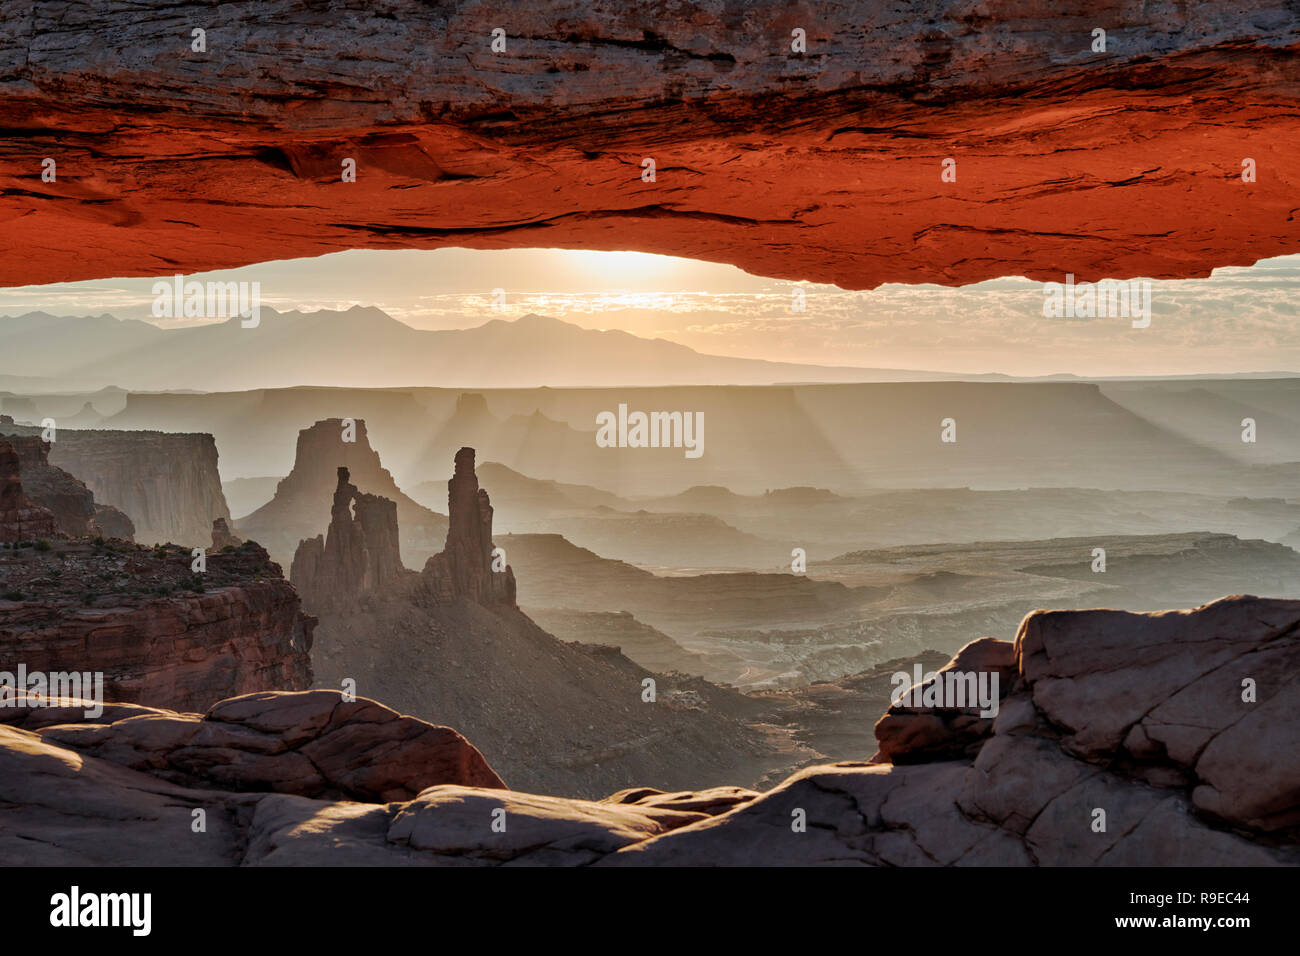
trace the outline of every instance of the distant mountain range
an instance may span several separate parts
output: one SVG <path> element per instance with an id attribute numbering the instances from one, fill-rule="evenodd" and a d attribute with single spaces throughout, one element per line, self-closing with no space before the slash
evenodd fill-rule
<path id="1" fill-rule="evenodd" d="M 22 392 L 99 388 L 110 384 L 134 390 L 227 390 L 314 385 L 347 387 L 438 386 L 487 388 L 553 386 L 735 384 L 941 380 L 957 377 L 1001 380 L 1006 376 L 954 376 L 950 373 L 794 364 L 709 355 L 663 339 L 648 339 L 621 331 L 597 331 L 534 314 L 511 321 L 497 319 L 469 329 L 436 331 L 411 328 L 377 308 L 357 306 L 342 311 L 280 312 L 263 306 L 259 327 L 245 330 L 237 320 L 165 330 L 144 321 L 116 319 L 113 315 L 62 317 L 40 312 L 0 318 L 0 387 Z"/>

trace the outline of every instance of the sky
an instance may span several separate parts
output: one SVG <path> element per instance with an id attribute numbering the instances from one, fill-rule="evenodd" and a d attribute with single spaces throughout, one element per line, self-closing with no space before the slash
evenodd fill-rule
<path id="1" fill-rule="evenodd" d="M 640 336 L 665 338 L 711 354 L 816 364 L 1022 375 L 1148 375 L 1300 370 L 1300 336 L 1296 332 L 1300 255 L 1265 260 L 1252 266 L 1218 269 L 1210 278 L 1151 282 L 1152 320 L 1148 328 L 1134 329 L 1127 318 L 1068 319 L 1043 317 L 1044 285 L 1013 276 L 954 289 L 931 285 L 887 285 L 866 293 L 755 276 L 729 265 L 639 253 L 532 249 L 490 251 L 449 248 L 436 250 L 351 251 L 190 276 L 186 279 L 261 282 L 262 305 L 283 310 L 377 306 L 408 325 L 430 329 L 463 328 L 537 312 L 589 328 L 618 328 Z M 59 315 L 109 314 L 175 326 L 184 322 L 151 319 L 152 278 L 131 278 L 0 289 L 0 316 L 39 310 Z M 803 290 L 805 312 L 794 311 L 795 289 Z M 504 290 L 503 306 L 494 310 L 495 289 Z"/>

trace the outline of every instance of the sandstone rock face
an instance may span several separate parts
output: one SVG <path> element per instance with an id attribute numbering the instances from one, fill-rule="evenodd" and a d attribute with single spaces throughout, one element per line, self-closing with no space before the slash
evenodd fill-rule
<path id="1" fill-rule="evenodd" d="M 220 550 L 227 547 L 237 547 L 244 543 L 244 539 L 236 535 L 231 531 L 225 518 L 218 517 L 213 521 L 212 530 L 212 550 Z"/>
<path id="2" fill-rule="evenodd" d="M 14 542 L 45 538 L 53 535 L 55 531 L 55 519 L 53 513 L 31 501 L 24 491 L 22 482 L 20 457 L 12 442 L 0 441 L 0 542 Z"/>
<path id="3" fill-rule="evenodd" d="M 866 288 L 888 281 L 959 284 L 1014 274 L 1044 280 L 1191 276 L 1296 250 L 1300 226 L 1291 214 L 1300 173 L 1288 159 L 1300 135 L 1300 25 L 1287 7 L 1271 0 L 1175 5 L 1102 0 L 1077 13 L 1040 3 L 978 7 L 953 0 L 907 0 L 887 6 L 830 0 L 809 6 L 687 0 L 665 15 L 659 7 L 566 0 L 510 8 L 379 0 L 345 18 L 324 18 L 302 0 L 230 8 L 200 54 L 176 25 L 209 23 L 207 6 L 181 2 L 159 19 L 122 0 L 88 6 L 18 6 L 0 21 L 0 107 L 9 119 L 0 140 L 0 218 L 24 222 L 0 267 L 4 285 L 158 273 L 160 248 L 185 273 L 350 248 L 537 246 L 630 249 L 734 263 L 756 274 Z M 1116 200 L 1160 229 L 1137 229 L 1129 216 L 1112 214 Z M 59 156 L 57 183 L 41 182 L 42 157 Z M 339 181 L 343 157 L 357 160 L 357 182 Z M 1240 179 L 1246 157 L 1259 164 L 1256 183 Z M 495 26 L 508 34 L 504 53 L 490 48 Z M 946 158 L 956 159 L 956 182 L 940 179 Z M 1105 51 L 1094 51 L 1092 29 L 1107 29 Z M 791 49 L 795 29 L 806 30 L 806 53 Z M 641 180 L 644 158 L 657 162 L 654 182 Z"/>
<path id="4" fill-rule="evenodd" d="M 454 475 L 448 482 L 449 529 L 444 550 L 430 558 L 423 569 L 424 589 L 436 603 L 450 603 L 462 597 L 485 606 L 500 604 L 516 607 L 516 586 L 513 570 L 506 564 L 499 570 L 493 570 L 492 509 L 488 493 L 479 487 L 474 468 L 475 450 L 466 446 L 456 453 Z"/>
<path id="5" fill-rule="evenodd" d="M 170 542 L 191 547 L 208 545 L 212 520 L 230 517 L 220 482 L 217 447 L 211 435 L 148 431 L 60 430 L 50 449 L 49 462 L 78 477 L 94 494 L 96 502 L 122 510 L 135 525 L 135 539 L 146 544 Z"/>
<path id="6" fill-rule="evenodd" d="M 286 563 L 293 559 L 299 542 L 321 534 L 338 488 L 338 468 L 345 467 L 359 494 L 381 497 L 395 503 L 402 553 L 417 566 L 438 550 L 447 532 L 447 519 L 415 502 L 398 488 L 390 472 L 382 466 L 378 453 L 370 446 L 365 420 L 355 419 L 355 441 L 344 441 L 344 420 L 327 418 L 299 432 L 294 468 L 278 485 L 273 499 L 255 512 L 235 522 L 235 529 L 243 536 L 264 545 L 275 559 Z"/>
<path id="7" fill-rule="evenodd" d="M 426 788 L 444 783 L 503 790 L 504 784 L 476 749 L 455 731 L 401 715 L 364 697 L 347 702 L 338 691 L 319 690 L 295 693 L 255 693 L 220 701 L 202 716 L 137 706 L 108 712 L 98 721 L 86 722 L 75 705 L 48 708 L 23 697 L 13 709 L 0 710 L 0 723 L 33 731 L 48 741 L 187 787 L 290 793 L 311 797 L 378 802 L 410 800 Z"/>
<path id="8" fill-rule="evenodd" d="M 946 664 L 934 672 L 934 676 L 909 687 L 903 700 L 891 706 L 874 728 L 880 749 L 875 759 L 896 763 L 924 762 L 978 754 L 993 724 L 993 715 L 976 702 L 981 688 L 989 691 L 989 700 L 999 701 L 1007 695 L 1017 676 L 1014 643 L 982 638 L 965 646 Z M 926 700 L 933 691 L 943 702 L 936 706 L 927 705 Z M 959 702 L 942 699 L 953 689 L 963 697 Z M 992 678 L 994 674 L 997 680 L 995 693 Z"/>
<path id="9" fill-rule="evenodd" d="M 265 690 L 304 690 L 311 685 L 310 647 L 315 619 L 302 613 L 300 598 L 262 549 L 251 543 L 233 552 L 207 555 L 207 571 L 196 581 L 188 550 L 158 551 L 110 543 L 104 546 L 58 542 L 51 553 L 25 551 L 0 554 L 0 591 L 19 600 L 0 600 L 0 670 L 13 672 L 20 663 L 30 672 L 102 672 L 106 700 L 200 712 L 219 699 Z"/>
<path id="10" fill-rule="evenodd" d="M 1038 611 L 1025 619 L 1014 646 L 1014 684 L 979 748 L 969 748 L 974 731 L 946 713 L 947 748 L 938 733 L 900 733 L 906 723 L 886 717 L 877 726 L 882 752 L 895 762 L 811 768 L 723 817 L 630 847 L 600 862 L 691 865 L 853 862 L 878 865 L 1268 865 L 1300 863 L 1300 792 L 1292 759 L 1300 737 L 1294 714 L 1300 687 L 1300 602 L 1231 597 L 1192 611 L 1144 614 L 1110 611 Z M 948 667 L 1007 670 L 1010 644 L 985 640 L 969 644 Z M 790 834 L 788 820 L 796 809 L 805 810 L 810 826 L 805 834 Z M 950 758 L 955 748 L 978 752 L 974 760 Z M 1255 680 L 1253 700 L 1242 699 L 1246 679 Z M 1096 829 L 1097 811 L 1104 812 L 1105 830 Z"/>
<path id="11" fill-rule="evenodd" d="M 118 704 L 92 724 L 75 708 L 12 711 L 0 731 L 0 862 L 159 862 L 175 849 L 156 846 L 159 825 L 175 827 L 180 843 L 189 824 L 169 807 L 216 807 L 219 827 L 191 861 L 217 865 L 718 865 L 1253 866 L 1300 865 L 1299 794 L 1291 759 L 1300 741 L 1296 719 L 1300 603 L 1237 596 L 1188 612 L 1134 614 L 1109 611 L 1036 612 L 1024 620 L 1014 646 L 1014 684 L 976 757 L 911 763 L 842 763 L 806 768 L 763 794 L 728 786 L 677 794 L 633 787 L 596 801 L 533 795 L 447 780 L 419 789 L 429 776 L 404 780 L 404 772 L 429 769 L 420 748 L 453 755 L 454 775 L 483 771 L 456 740 L 402 727 L 390 711 L 365 701 L 346 708 L 334 695 L 254 695 L 215 706 L 202 721 Z M 1006 645 L 985 640 L 968 644 L 953 666 L 1007 668 Z M 504 833 L 484 824 L 500 809 L 509 823 Z M 375 739 L 401 739 L 390 761 Z M 310 766 L 296 763 L 295 754 L 311 748 Z M 155 842 L 154 859 L 147 857 L 145 829 Z"/>
<path id="12" fill-rule="evenodd" d="M 349 469 L 339 466 L 330 523 L 327 535 L 300 541 L 291 570 L 291 581 L 313 609 L 352 603 L 361 595 L 390 590 L 407 572 L 401 563 L 396 503 L 383 497 L 360 493 L 350 481 Z"/>
<path id="13" fill-rule="evenodd" d="M 57 534 L 70 537 L 100 535 L 131 541 L 134 536 L 134 525 L 126 514 L 111 506 L 96 503 L 94 495 L 83 482 L 62 469 L 49 464 L 48 459 L 51 445 L 37 436 L 12 436 L 8 440 L 18 455 L 24 491 L 32 501 L 54 513 Z"/>

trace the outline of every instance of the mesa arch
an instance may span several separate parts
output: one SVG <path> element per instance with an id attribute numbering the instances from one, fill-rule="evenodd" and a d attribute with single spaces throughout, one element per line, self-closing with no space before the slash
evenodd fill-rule
<path id="1" fill-rule="evenodd" d="M 211 6 L 180 2 L 148 15 L 123 0 L 5 4 L 0 24 L 0 217 L 8 239 L 0 267 L 2 286 L 206 270 L 354 248 L 542 246 L 649 251 L 731 263 L 758 274 L 869 289 L 887 281 L 962 284 L 1014 273 L 1041 280 L 1196 276 L 1300 249 L 1300 16 L 1266 0 L 1219 6 L 1110 0 L 1073 4 L 901 0 L 895 3 L 687 1 L 663 16 L 658 3 L 523 2 L 506 10 L 479 1 L 435 8 L 408 0 L 377 0 L 358 12 L 288 0 Z M 341 161 L 357 160 L 357 182 L 341 182 Z M 941 182 L 941 161 L 956 159 L 957 182 Z M 1107 30 L 1107 52 L 1092 52 L 1092 30 Z M 806 31 L 807 53 L 790 51 L 795 28 Z M 506 51 L 491 51 L 492 30 L 506 30 Z M 1257 182 L 1241 181 L 1245 158 L 1256 161 Z M 641 180 L 644 158 L 656 162 L 656 181 Z M 45 158 L 55 160 L 55 181 L 41 178 Z M 204 30 L 203 52 L 192 50 L 194 29 Z"/>

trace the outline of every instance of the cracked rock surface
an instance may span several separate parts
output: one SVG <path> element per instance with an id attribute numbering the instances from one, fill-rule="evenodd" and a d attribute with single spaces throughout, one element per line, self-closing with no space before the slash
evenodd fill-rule
<path id="1" fill-rule="evenodd" d="M 336 692 L 254 694 L 220 703 L 201 718 L 131 705 L 109 705 L 95 724 L 72 708 L 12 708 L 0 730 L 0 863 L 178 862 L 213 865 L 804 865 L 1294 865 L 1300 862 L 1300 789 L 1295 776 L 1300 602 L 1232 596 L 1194 610 L 1143 614 L 1100 610 L 1035 612 L 1024 620 L 1014 645 L 1013 683 L 975 750 L 968 723 L 956 728 L 959 758 L 924 736 L 914 762 L 841 763 L 805 769 L 764 794 L 728 787 L 678 794 L 637 787 L 594 802 L 508 791 L 458 733 L 394 713 L 372 701 L 342 702 Z M 974 668 L 1007 668 L 1008 652 L 985 640 L 971 643 L 953 661 Z M 191 833 L 191 809 L 208 809 L 207 833 Z M 893 751 L 875 761 L 907 755 L 905 739 L 895 737 Z"/>
<path id="2" fill-rule="evenodd" d="M 0 213 L 11 240 L 0 263 L 0 285 L 21 285 L 116 276 L 188 273 L 354 248 L 543 247 L 637 250 L 732 263 L 760 275 L 870 289 L 889 281 L 957 285 L 1014 274 L 1040 280 L 1197 276 L 1297 249 L 1300 123 L 1300 21 L 1293 6 L 1273 0 L 1212 4 L 1107 0 L 1077 6 L 910 0 L 884 5 L 838 0 L 804 3 L 691 0 L 671 5 L 542 0 L 510 5 L 381 0 L 338 12 L 299 0 L 168 4 L 165 13 L 124 0 L 11 3 L 0 3 Z M 956 182 L 941 181 L 941 163 L 956 161 Z M 341 180 L 343 160 L 355 160 L 356 182 Z M 46 158 L 58 164 L 55 182 L 41 178 Z M 1257 164 L 1253 184 L 1240 177 L 1246 158 Z M 1096 28 L 1106 29 L 1106 50 L 1092 50 Z M 795 30 L 806 34 L 806 53 L 792 50 Z M 204 50 L 193 50 L 193 30 L 206 30 Z M 505 30 L 505 50 L 491 49 L 496 28 Z M 646 158 L 655 161 L 654 181 L 641 178 Z"/>

